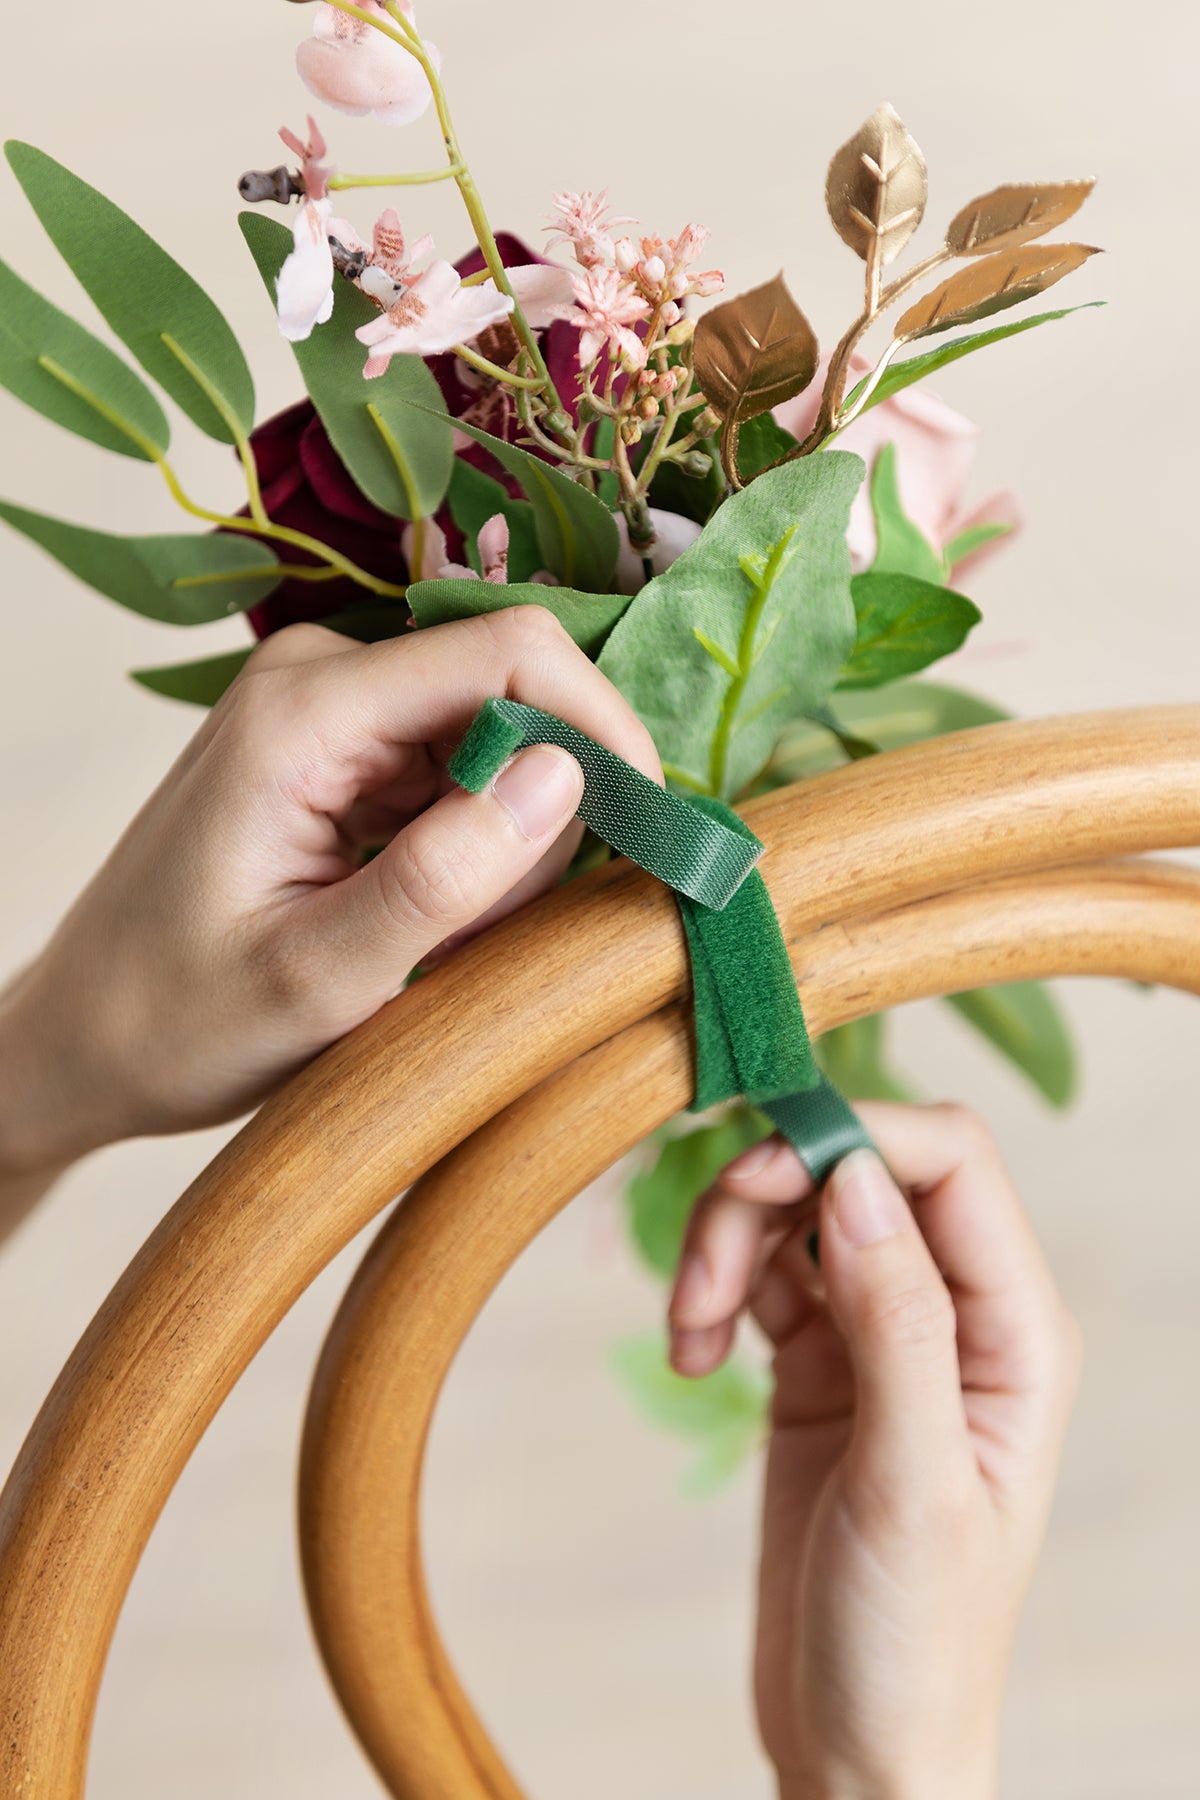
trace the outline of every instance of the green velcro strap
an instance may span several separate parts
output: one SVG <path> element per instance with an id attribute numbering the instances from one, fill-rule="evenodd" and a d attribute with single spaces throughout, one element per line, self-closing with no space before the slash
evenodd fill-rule
<path id="1" fill-rule="evenodd" d="M 578 816 L 605 842 L 672 888 L 679 899 L 692 964 L 696 1041 L 695 1112 L 740 1096 L 759 1106 L 798 1153 L 818 1186 L 851 1149 L 875 1146 L 848 1101 L 817 1068 L 787 950 L 770 895 L 755 865 L 765 848 L 740 817 L 720 801 L 703 796 L 685 800 L 662 789 L 615 754 L 553 715 L 506 699 L 490 699 L 481 709 L 448 767 L 452 778 L 469 791 L 480 792 L 518 749 L 539 743 L 555 743 L 577 758 L 586 779 Z"/>
<path id="2" fill-rule="evenodd" d="M 586 785 L 578 815 L 602 840 L 677 891 L 711 909 L 724 907 L 763 853 L 763 844 L 741 823 L 738 831 L 663 789 L 615 754 L 555 716 L 508 699 L 489 699 L 480 710 L 448 768 L 453 779 L 471 792 L 480 792 L 518 749 L 537 743 L 554 743 L 573 755 L 583 770 Z"/>

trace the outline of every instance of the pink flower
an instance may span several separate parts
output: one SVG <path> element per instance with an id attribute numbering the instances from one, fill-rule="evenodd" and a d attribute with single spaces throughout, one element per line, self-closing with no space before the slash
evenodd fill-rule
<path id="1" fill-rule="evenodd" d="M 688 296 L 707 297 L 723 291 L 725 277 L 716 269 L 694 273 L 690 266 L 703 249 L 710 235 L 708 228 L 692 223 L 685 226 L 677 238 L 643 237 L 639 243 L 628 237 L 617 240 L 614 249 L 616 266 L 631 279 L 652 306 L 661 310 L 663 322 L 670 326 L 681 316 L 681 302 Z"/>
<path id="2" fill-rule="evenodd" d="M 570 303 L 575 288 L 571 269 L 550 263 L 532 263 L 506 268 L 506 274 L 514 295 L 531 329 L 542 330 L 549 326 Z"/>
<path id="3" fill-rule="evenodd" d="M 477 546 L 482 567 L 482 577 L 468 566 L 447 560 L 447 547 L 445 534 L 434 520 L 425 521 L 424 529 L 425 537 L 421 571 L 421 578 L 482 580 L 497 585 L 507 585 L 510 535 L 508 521 L 501 512 L 486 521 L 479 529 Z M 558 586 L 557 579 L 547 571 L 538 571 L 528 578 L 538 585 Z M 403 540 L 404 553 L 411 565 L 414 531 L 410 524 L 405 529 Z"/>
<path id="4" fill-rule="evenodd" d="M 650 305 L 616 269 L 597 265 L 573 277 L 575 306 L 555 308 L 554 315 L 580 330 L 578 360 L 581 368 L 591 367 L 607 343 L 628 370 L 639 369 L 645 365 L 646 353 L 642 341 L 630 327 L 650 316 Z"/>
<path id="5" fill-rule="evenodd" d="M 404 125 L 422 116 L 433 96 L 428 79 L 418 60 L 401 44 L 373 26 L 324 3 L 317 7 L 312 36 L 297 49 L 297 68 L 303 82 L 315 96 L 349 116 L 369 115 L 387 124 Z M 398 30 L 381 0 L 357 0 L 363 10 L 378 16 L 389 27 Z M 440 54 L 432 43 L 422 45 L 435 69 L 440 69 Z M 411 0 L 400 0 L 401 8 L 410 19 L 413 15 Z"/>
<path id="6" fill-rule="evenodd" d="M 613 226 L 633 222 L 626 217 L 608 218 L 607 213 L 608 197 L 605 189 L 598 194 L 588 191 L 581 194 L 565 192 L 552 195 L 555 211 L 551 221 L 549 243 L 564 242 L 570 244 L 578 263 L 587 270 L 602 265 L 612 265 L 614 258 Z"/>
<path id="7" fill-rule="evenodd" d="M 436 355 L 468 341 L 509 316 L 514 301 L 499 292 L 491 279 L 473 287 L 464 287 L 457 271 L 447 262 L 437 259 L 423 272 L 410 279 L 384 313 L 357 330 L 356 337 L 372 350 L 364 371 L 369 378 L 383 374 L 394 354 Z"/>
<path id="8" fill-rule="evenodd" d="M 310 116 L 307 144 L 285 127 L 278 133 L 285 144 L 301 158 L 301 174 L 305 189 L 293 225 L 294 247 L 277 276 L 277 299 L 280 330 L 292 342 L 307 339 L 316 324 L 327 322 L 334 305 L 334 264 L 328 240 L 329 222 L 332 206 L 327 187 L 329 171 L 321 162 L 328 148 L 318 127 Z"/>
<path id="9" fill-rule="evenodd" d="M 684 516 L 651 507 L 649 516 L 655 532 L 655 542 L 649 557 L 654 575 L 660 574 L 697 540 L 701 532 L 700 524 Z M 627 522 L 623 514 L 618 511 L 615 516 L 620 542 L 616 576 L 617 590 L 625 594 L 636 594 L 647 581 L 643 557 L 633 550 L 629 542 Z"/>
<path id="10" fill-rule="evenodd" d="M 871 468 L 880 450 L 888 443 L 895 443 L 898 484 L 904 510 L 939 552 L 969 526 L 987 522 L 1018 526 L 1021 517 L 1015 495 L 1002 489 L 968 510 L 965 506 L 965 494 L 979 427 L 916 385 L 868 410 L 836 437 L 835 447 L 860 454 Z M 847 537 L 855 571 L 869 567 L 875 555 L 876 536 L 868 489 L 865 485 L 853 503 Z M 803 440 L 816 419 L 828 360 L 823 358 L 814 381 L 803 394 L 775 409 L 775 418 L 793 435 Z M 1004 539 L 997 539 L 954 566 L 953 577 L 982 560 Z M 873 366 L 865 358 L 854 357 L 848 390 Z"/>

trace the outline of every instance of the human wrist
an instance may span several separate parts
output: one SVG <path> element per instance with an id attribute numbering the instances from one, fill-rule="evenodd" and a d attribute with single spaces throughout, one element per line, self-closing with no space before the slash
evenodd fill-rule
<path id="1" fill-rule="evenodd" d="M 971 1761 L 969 1768 L 958 1765 L 952 1770 L 946 1765 L 905 1772 L 892 1771 L 861 1775 L 845 1769 L 823 1773 L 779 1771 L 779 1800 L 996 1800 L 996 1756 L 990 1749 Z"/>
<path id="2" fill-rule="evenodd" d="M 108 1140 L 96 1121 L 88 1120 L 71 1074 L 75 1060 L 68 1032 L 56 1050 L 55 1029 L 41 987 L 41 965 L 37 962 L 0 995 L 0 1179 L 7 1184 L 48 1185 L 81 1157 Z"/>

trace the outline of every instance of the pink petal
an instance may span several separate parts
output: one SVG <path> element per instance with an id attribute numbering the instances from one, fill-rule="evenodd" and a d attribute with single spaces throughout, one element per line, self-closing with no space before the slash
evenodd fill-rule
<path id="1" fill-rule="evenodd" d="M 510 315 L 513 303 L 489 282 L 465 289 L 452 265 L 439 259 L 430 266 L 387 313 L 359 328 L 356 337 L 375 352 L 372 359 L 399 354 L 436 355 L 469 341 L 485 329 Z"/>
<path id="2" fill-rule="evenodd" d="M 1001 525 L 1010 528 L 1004 535 L 991 539 L 953 564 L 949 573 L 949 584 L 954 588 L 967 575 L 975 572 L 1024 527 L 1024 515 L 1016 494 L 1010 490 L 999 490 L 968 511 L 960 514 L 950 521 L 946 535 L 947 543 L 973 527 L 985 525 Z"/>
<path id="3" fill-rule="evenodd" d="M 447 566 L 447 546 L 445 534 L 434 519 L 430 518 L 423 521 L 423 542 L 421 566 L 419 572 L 413 572 L 414 529 L 411 522 L 405 525 L 401 539 L 402 550 L 410 570 L 410 580 L 434 579 L 445 573 Z"/>
<path id="4" fill-rule="evenodd" d="M 557 309 L 571 302 L 573 295 L 572 271 L 557 265 L 545 263 L 520 266 L 506 270 L 514 295 L 532 329 L 539 330 L 545 328 L 559 315 Z"/>
<path id="5" fill-rule="evenodd" d="M 478 551 L 485 581 L 503 585 L 507 580 L 507 569 L 509 550 L 509 525 L 503 513 L 495 514 L 480 527 L 478 535 Z"/>
<path id="6" fill-rule="evenodd" d="M 317 10 L 312 36 L 297 49 L 297 69 L 306 86 L 319 99 L 352 116 L 371 115 L 385 123 L 408 124 L 423 114 L 433 98 L 429 83 L 419 63 L 402 45 L 375 29 L 350 18 L 336 8 L 323 3 Z M 440 70 L 440 56 L 435 45 L 424 44 L 433 66 Z M 373 10 L 386 20 L 385 9 L 368 1 L 367 10 Z"/>
<path id="7" fill-rule="evenodd" d="M 305 199 L 300 203 L 294 225 L 294 249 L 285 262 L 277 279 L 277 296 L 280 330 L 292 342 L 307 340 L 315 325 L 327 322 L 334 308 L 334 266 L 327 236 L 327 225 L 332 205 L 328 199 L 315 201 Z"/>

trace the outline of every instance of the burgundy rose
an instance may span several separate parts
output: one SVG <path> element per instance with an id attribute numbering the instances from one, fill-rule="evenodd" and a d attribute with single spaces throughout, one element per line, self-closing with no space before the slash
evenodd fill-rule
<path id="1" fill-rule="evenodd" d="M 402 548 L 403 521 L 379 510 L 361 494 L 335 451 L 311 401 L 304 400 L 259 425 L 251 437 L 268 517 L 317 539 L 372 574 L 400 586 L 410 575 Z M 315 583 L 285 578 L 276 590 L 246 616 L 260 639 L 291 623 L 323 618 L 372 600 L 371 592 L 347 577 Z M 520 427 L 510 395 L 476 375 L 451 353 L 428 359 L 453 418 L 465 418 L 507 441 L 515 441 Z M 542 334 L 543 353 L 564 402 L 573 408 L 576 386 L 578 333 L 572 325 L 557 322 Z M 514 496 L 519 490 L 482 447 L 467 440 L 457 454 L 502 482 Z M 517 237 L 503 232 L 496 240 L 505 266 L 541 260 Z M 462 561 L 464 542 L 444 502 L 436 517 L 446 536 L 449 559 Z M 272 547 L 285 565 L 312 566 L 318 559 L 278 541 Z M 485 267 L 478 247 L 454 265 L 464 277 Z"/>

